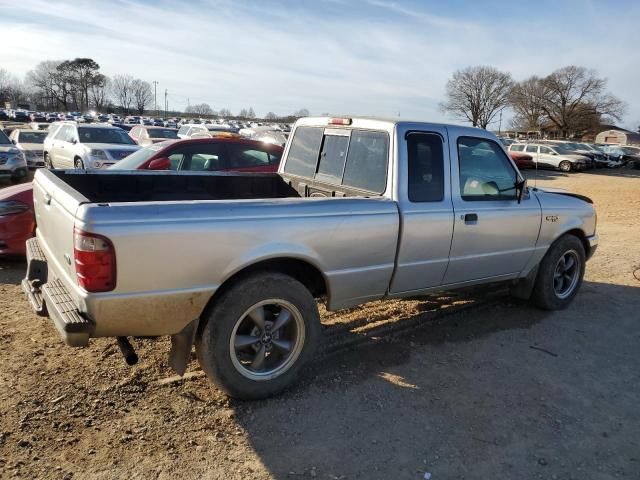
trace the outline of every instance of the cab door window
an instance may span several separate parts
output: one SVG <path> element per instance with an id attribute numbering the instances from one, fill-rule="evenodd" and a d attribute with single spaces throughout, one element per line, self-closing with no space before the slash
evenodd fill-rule
<path id="1" fill-rule="evenodd" d="M 512 200 L 516 198 L 516 189 L 515 185 L 517 178 L 516 173 L 501 147 L 492 140 L 482 138 L 466 137 L 460 137 L 458 141 L 459 174 L 460 194 L 463 200 L 468 201 L 497 200 Z"/>

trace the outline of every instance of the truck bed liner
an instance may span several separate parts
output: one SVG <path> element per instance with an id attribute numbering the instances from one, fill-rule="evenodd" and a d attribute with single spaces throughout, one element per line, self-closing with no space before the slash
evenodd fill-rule
<path id="1" fill-rule="evenodd" d="M 278 174 L 208 173 L 177 174 L 162 172 L 83 172 L 64 170 L 52 170 L 54 174 L 93 203 L 155 201 L 213 200 L 279 198 L 296 197 L 301 196 Z"/>

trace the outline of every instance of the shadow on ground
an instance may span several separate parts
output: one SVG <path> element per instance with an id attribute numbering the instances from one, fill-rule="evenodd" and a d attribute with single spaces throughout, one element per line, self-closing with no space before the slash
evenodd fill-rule
<path id="1" fill-rule="evenodd" d="M 350 478 L 384 479 L 421 478 L 427 470 L 437 479 L 452 478 L 579 478 L 602 479 L 638 472 L 640 418 L 636 409 L 640 396 L 638 361 L 640 288 L 586 282 L 579 296 L 567 310 L 547 313 L 505 297 L 495 304 L 420 325 L 387 341 L 382 339 L 320 359 L 305 376 L 302 386 L 277 398 L 260 403 L 235 402 L 239 424 L 245 429 L 256 453 L 275 478 Z"/>

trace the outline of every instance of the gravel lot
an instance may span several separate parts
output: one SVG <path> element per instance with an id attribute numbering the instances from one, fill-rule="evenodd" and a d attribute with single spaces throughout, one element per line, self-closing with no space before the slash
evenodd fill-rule
<path id="1" fill-rule="evenodd" d="M 199 375 L 196 361 L 189 366 L 194 376 L 181 382 L 161 384 L 157 381 L 173 376 L 166 364 L 169 340 L 134 340 L 142 362 L 132 368 L 125 365 L 113 341 L 99 339 L 83 350 L 63 346 L 50 322 L 32 314 L 18 286 L 25 269 L 23 263 L 0 261 L 0 477 L 87 479 L 135 478 L 282 479 L 422 479 L 427 471 L 435 479 L 640 479 L 640 280 L 640 229 L 640 172 L 629 169 L 566 175 L 554 172 L 540 172 L 537 184 L 565 188 L 593 197 L 598 210 L 599 251 L 589 263 L 583 289 L 569 309 L 561 312 L 543 312 L 503 295 L 469 294 L 458 297 L 425 298 L 372 304 L 346 312 L 322 314 L 327 331 L 326 353 L 307 371 L 300 386 L 274 399 L 254 403 L 230 401 Z"/>

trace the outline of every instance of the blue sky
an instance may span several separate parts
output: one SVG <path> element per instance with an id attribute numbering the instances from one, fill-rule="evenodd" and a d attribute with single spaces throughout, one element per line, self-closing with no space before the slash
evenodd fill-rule
<path id="1" fill-rule="evenodd" d="M 454 70 L 471 65 L 487 64 L 509 72 L 517 79 L 546 74 L 569 63 L 593 68 L 609 80 L 609 90 L 630 105 L 622 124 L 635 130 L 640 123 L 640 101 L 636 84 L 640 71 L 640 2 L 636 1 L 500 1 L 284 0 L 246 0 L 146 1 L 0 0 L 0 30 L 6 43 L 0 55 L 0 66 L 21 76 L 42 60 L 93 57 L 107 74 L 128 73 L 151 82 L 157 79 L 160 93 L 168 88 L 170 107 L 183 108 L 189 99 L 191 103 L 207 102 L 215 109 L 226 107 L 235 112 L 251 105 L 259 115 L 271 110 L 282 115 L 304 107 L 317 115 L 324 112 L 394 116 L 438 121 L 449 120 L 438 110 L 446 82 Z"/>

